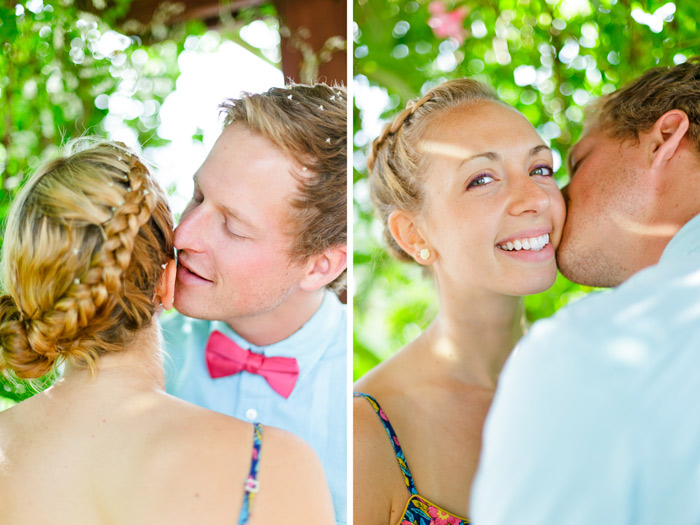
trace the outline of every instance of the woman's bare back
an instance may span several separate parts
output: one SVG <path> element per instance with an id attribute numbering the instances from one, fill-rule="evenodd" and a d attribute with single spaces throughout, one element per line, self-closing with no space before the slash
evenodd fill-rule
<path id="1" fill-rule="evenodd" d="M 250 424 L 191 405 L 158 391 L 144 391 L 124 397 L 104 396 L 99 391 L 72 404 L 70 398 L 74 393 L 48 390 L 0 414 L 0 492 L 3 496 L 1 524 L 117 524 L 166 523 L 235 523 L 240 512 L 253 446 L 253 428 Z M 322 472 L 313 487 L 309 478 L 318 478 L 320 468 L 318 461 L 308 447 L 290 434 L 264 426 L 259 476 L 260 492 L 254 503 L 252 523 L 272 523 L 279 504 L 288 506 L 291 522 L 295 521 L 294 508 L 309 496 L 317 501 L 322 516 L 325 485 Z M 307 490 L 300 492 L 284 486 L 295 474 L 298 482 L 290 484 Z M 287 461 L 284 450 L 294 457 Z M 300 459 L 306 464 L 303 470 L 298 463 Z"/>

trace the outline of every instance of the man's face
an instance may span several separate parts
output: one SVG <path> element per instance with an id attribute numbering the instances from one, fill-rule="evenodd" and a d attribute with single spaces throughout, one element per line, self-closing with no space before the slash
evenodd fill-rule
<path id="1" fill-rule="evenodd" d="M 206 160 L 195 175 L 194 196 L 185 211 L 175 233 L 175 245 L 178 250 L 178 266 L 174 305 L 179 312 L 192 317 L 225 321 L 234 326 L 237 320 L 259 315 L 273 310 L 298 290 L 298 284 L 303 274 L 303 266 L 293 262 L 289 256 L 293 241 L 290 231 L 291 198 L 298 192 L 298 183 L 292 174 L 296 163 L 269 140 L 240 124 L 233 124 L 223 131 Z"/>
<path id="2" fill-rule="evenodd" d="M 611 287 L 619 285 L 638 270 L 637 261 L 639 251 L 644 249 L 643 239 L 644 219 L 649 189 L 644 175 L 643 152 L 639 145 L 631 141 L 620 141 L 609 136 L 599 127 L 591 127 L 570 151 L 569 168 L 571 180 L 564 192 L 568 207 L 561 243 L 557 251 L 557 261 L 561 272 L 571 280 L 585 285 Z"/>

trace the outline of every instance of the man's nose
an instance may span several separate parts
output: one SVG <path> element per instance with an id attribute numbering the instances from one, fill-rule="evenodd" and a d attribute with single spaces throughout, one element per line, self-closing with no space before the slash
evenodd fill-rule
<path id="1" fill-rule="evenodd" d="M 176 250 L 187 250 L 195 252 L 204 251 L 204 245 L 203 238 L 210 229 L 207 226 L 208 217 L 207 210 L 201 205 L 191 209 L 186 209 L 182 216 L 179 224 L 176 228 L 174 234 L 174 242 Z"/>

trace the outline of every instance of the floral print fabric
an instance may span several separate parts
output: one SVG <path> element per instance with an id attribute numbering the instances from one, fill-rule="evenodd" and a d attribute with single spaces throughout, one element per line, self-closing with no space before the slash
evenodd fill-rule
<path id="1" fill-rule="evenodd" d="M 413 479 L 409 468 L 395 432 L 386 415 L 374 398 L 367 394 L 355 392 L 353 397 L 363 397 L 370 403 L 379 417 L 389 437 L 403 475 L 410 496 L 403 513 L 398 521 L 398 525 L 469 525 L 469 520 L 451 514 L 428 500 L 417 494 Z"/>
<path id="2" fill-rule="evenodd" d="M 426 499 L 417 494 L 411 496 L 399 521 L 399 525 L 468 525 L 470 522 L 464 518 L 453 515 Z"/>

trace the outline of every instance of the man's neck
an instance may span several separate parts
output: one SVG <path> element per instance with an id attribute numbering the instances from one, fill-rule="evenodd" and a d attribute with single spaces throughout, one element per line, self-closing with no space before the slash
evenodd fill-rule
<path id="1" fill-rule="evenodd" d="M 311 292 L 304 292 L 291 295 L 280 304 L 270 311 L 253 316 L 241 317 L 230 320 L 224 320 L 231 328 L 235 332 L 250 343 L 259 346 L 267 346 L 285 340 L 295 333 L 312 318 L 322 304 L 325 292 L 325 288 Z"/>

